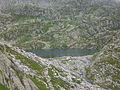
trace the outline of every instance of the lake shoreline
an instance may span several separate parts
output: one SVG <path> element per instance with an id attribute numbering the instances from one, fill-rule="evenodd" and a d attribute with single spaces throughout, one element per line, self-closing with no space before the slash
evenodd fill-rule
<path id="1" fill-rule="evenodd" d="M 96 49 L 87 49 L 75 48 L 69 49 L 71 48 L 63 48 L 65 49 L 61 48 L 62 49 L 58 48 L 59 49 L 55 48 L 57 49 L 46 49 L 32 50 L 26 50 L 26 52 L 31 52 L 41 57 L 46 58 L 62 57 L 65 56 L 74 56 L 72 57 L 77 56 L 83 56 L 92 55 L 96 53 L 97 52 L 99 51 Z"/>

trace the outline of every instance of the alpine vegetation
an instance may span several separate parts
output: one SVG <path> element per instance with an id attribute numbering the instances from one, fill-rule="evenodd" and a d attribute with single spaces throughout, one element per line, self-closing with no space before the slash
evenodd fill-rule
<path id="1" fill-rule="evenodd" d="M 120 90 L 120 43 L 120 0 L 0 0 L 0 90 Z"/>

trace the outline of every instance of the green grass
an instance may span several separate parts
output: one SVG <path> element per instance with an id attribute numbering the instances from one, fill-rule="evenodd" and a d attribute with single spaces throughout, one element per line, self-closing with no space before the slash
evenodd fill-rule
<path id="1" fill-rule="evenodd" d="M 10 53 L 11 54 L 15 55 L 16 59 L 22 60 L 21 61 L 22 63 L 26 65 L 30 68 L 37 71 L 37 74 L 42 75 L 44 74 L 42 73 L 44 68 L 44 66 L 39 64 L 36 62 L 26 57 L 11 49 L 7 46 L 6 47 L 6 52 Z"/>
<path id="2" fill-rule="evenodd" d="M 32 38 L 28 36 L 23 36 L 22 39 L 21 38 L 19 42 L 18 40 L 19 43 L 17 44 L 21 44 L 22 42 L 22 44 L 26 42 L 31 41 Z"/>
<path id="3" fill-rule="evenodd" d="M 50 27 L 53 27 L 53 24 L 49 22 L 50 23 L 46 23 L 48 24 L 44 25 L 42 29 L 46 31 L 48 31 Z"/>
<path id="4" fill-rule="evenodd" d="M 33 19 L 38 18 L 36 16 L 32 16 L 28 15 L 30 16 L 26 15 L 20 15 L 12 13 L 13 18 L 14 17 L 13 21 L 16 21 L 28 19 Z"/>
<path id="5" fill-rule="evenodd" d="M 16 90 L 20 90 L 17 88 L 13 89 Z"/>
<path id="6" fill-rule="evenodd" d="M 55 73 L 59 72 L 59 73 L 62 77 L 66 77 L 67 76 L 61 69 L 54 67 L 56 66 L 51 65 L 51 68 L 52 66 L 53 70 L 58 71 Z"/>
<path id="7" fill-rule="evenodd" d="M 13 66 L 11 67 L 16 73 L 16 74 L 19 78 L 23 86 L 24 86 L 23 77 L 24 77 L 24 73 L 21 71 L 17 69 Z"/>
<path id="8" fill-rule="evenodd" d="M 77 78 L 72 78 L 72 81 L 78 84 L 82 83 L 81 82 L 81 80 L 77 80 Z"/>
<path id="9" fill-rule="evenodd" d="M 63 73 L 64 72 L 60 69 L 55 67 L 56 66 L 51 65 L 52 68 L 59 72 Z"/>
<path id="10" fill-rule="evenodd" d="M 30 77 L 30 78 L 35 84 L 39 89 L 40 87 L 40 90 L 49 90 L 44 83 L 42 83 L 45 82 L 46 84 L 46 80 L 45 80 L 43 72 L 45 70 L 43 70 L 45 66 L 41 65 L 34 61 L 28 58 L 13 50 L 9 47 L 8 46 L 4 46 L 6 47 L 6 52 L 11 54 L 15 56 L 17 60 L 18 59 L 21 60 L 22 63 L 26 65 L 33 70 L 37 71 L 36 72 L 36 75 L 39 77 L 40 76 L 44 77 L 39 79 L 43 81 L 43 82 L 39 81 L 40 80 L 35 79 L 37 78 Z M 16 72 L 17 75 L 20 79 L 22 83 L 24 73 L 22 73 L 22 72 L 18 70 L 13 67 L 12 67 Z M 24 85 L 23 82 L 22 84 Z"/>
<path id="11" fill-rule="evenodd" d="M 91 72 L 90 67 L 86 67 L 88 68 L 85 68 L 86 76 L 88 80 L 90 80 L 91 83 L 93 83 L 95 75 L 92 73 Z"/>
<path id="12" fill-rule="evenodd" d="M 56 77 L 55 76 L 53 71 L 51 70 L 54 70 L 49 68 L 48 72 L 50 77 L 51 77 L 51 81 L 53 85 L 55 90 L 60 90 L 59 85 L 64 88 L 66 89 L 64 90 L 70 90 L 70 85 L 66 82 L 61 79 L 62 78 Z"/>
<path id="13" fill-rule="evenodd" d="M 90 79 L 90 82 L 98 85 L 103 88 L 108 89 L 115 90 L 119 90 L 120 88 L 119 89 L 120 80 L 119 82 L 120 78 L 120 73 L 119 69 L 120 69 L 119 52 L 119 48 L 115 48 L 108 50 L 104 51 L 104 53 L 100 56 L 99 55 L 94 57 L 95 58 L 91 58 L 97 61 L 93 64 L 94 65 L 88 67 L 84 70 L 86 70 L 86 76 L 89 81 Z M 106 79 L 109 77 L 111 77 L 111 81 L 112 81 L 111 83 L 110 80 Z M 98 57 L 101 57 L 99 59 L 101 60 L 97 60 Z M 113 56 L 113 52 L 114 54 L 116 57 Z M 98 78 L 98 79 L 96 82 L 96 78 Z M 100 81 L 97 81 L 99 80 L 100 78 Z"/>
<path id="14" fill-rule="evenodd" d="M 49 90 L 49 88 L 47 88 L 45 84 L 42 82 L 38 80 L 34 77 L 29 76 L 31 77 L 30 78 L 40 90 Z"/>
<path id="15" fill-rule="evenodd" d="M 37 71 L 36 72 L 36 74 L 39 78 L 39 76 L 43 76 L 39 79 L 36 79 L 36 77 L 32 78 L 34 77 L 29 77 L 35 84 L 40 90 L 49 90 L 49 87 L 48 89 L 44 83 L 43 83 L 44 81 L 47 85 L 46 79 L 44 77 L 44 72 L 43 74 L 44 68 L 45 66 L 42 65 L 37 63 L 37 62 L 34 61 L 22 55 L 14 50 L 13 50 L 9 47 L 5 45 L 5 49 L 7 53 L 14 55 L 16 59 L 21 60 L 22 63 L 26 65 L 33 70 Z M 24 73 L 23 73 L 19 70 L 14 67 L 10 67 L 13 69 L 14 69 L 14 70 L 19 78 L 22 84 L 24 85 L 23 81 Z M 4 89 L 0 89 L 1 90 L 6 90 Z"/>
<path id="16" fill-rule="evenodd" d="M 2 45 L 0 45 L 0 51 L 4 52 L 4 46 Z"/>
<path id="17" fill-rule="evenodd" d="M 1 83 L 0 86 L 0 90 L 11 90 L 9 89 L 3 85 Z"/>

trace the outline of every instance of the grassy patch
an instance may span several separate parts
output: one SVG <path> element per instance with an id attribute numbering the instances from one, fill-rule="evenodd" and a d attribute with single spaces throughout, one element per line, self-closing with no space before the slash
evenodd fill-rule
<path id="1" fill-rule="evenodd" d="M 2 45 L 0 45 L 0 51 L 4 52 L 4 46 Z"/>
<path id="2" fill-rule="evenodd" d="M 14 17 L 13 21 L 16 21 L 28 19 L 36 19 L 37 17 L 36 16 L 32 16 L 28 15 L 30 16 L 26 15 L 21 15 L 12 13 L 13 18 Z"/>
<path id="3" fill-rule="evenodd" d="M 30 78 L 40 90 L 49 90 L 49 88 L 47 88 L 45 84 L 39 80 L 38 81 L 35 77 L 31 77 L 30 75 Z"/>
<path id="4" fill-rule="evenodd" d="M 42 75 L 44 74 L 42 73 L 44 68 L 44 66 L 39 64 L 36 62 L 26 57 L 15 51 L 11 49 L 7 46 L 6 47 L 6 51 L 11 54 L 15 55 L 16 59 L 22 60 L 21 61 L 22 63 L 26 65 L 30 68 L 37 71 L 37 74 Z"/>
<path id="5" fill-rule="evenodd" d="M 64 90 L 69 90 L 69 88 L 70 88 L 68 83 L 64 81 L 60 78 L 59 77 L 55 77 L 54 72 L 53 73 L 52 69 L 49 68 L 48 73 L 49 71 L 49 76 L 51 77 L 51 81 L 55 89 L 55 90 L 59 90 L 60 89 L 59 86 L 63 87 L 64 88 L 66 89 Z"/>
<path id="6" fill-rule="evenodd" d="M 16 72 L 16 74 L 19 78 L 22 84 L 24 85 L 23 79 L 24 75 L 25 74 L 21 71 L 17 69 L 13 66 L 10 67 Z"/>
<path id="7" fill-rule="evenodd" d="M 50 27 L 53 27 L 53 24 L 50 22 L 48 23 L 45 25 L 44 25 L 42 29 L 46 31 L 48 31 Z"/>
<path id="8" fill-rule="evenodd" d="M 76 78 L 72 78 L 72 81 L 78 84 L 82 83 L 80 82 L 82 81 Z"/>
<path id="9" fill-rule="evenodd" d="M 11 90 L 9 89 L 3 85 L 1 83 L 0 86 L 0 90 Z"/>

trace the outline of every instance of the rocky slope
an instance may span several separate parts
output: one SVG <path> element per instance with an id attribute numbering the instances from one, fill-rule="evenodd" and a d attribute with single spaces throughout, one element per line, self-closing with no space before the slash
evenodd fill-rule
<path id="1" fill-rule="evenodd" d="M 40 90 L 100 90 L 120 90 L 120 77 L 119 79 L 120 71 L 120 37 L 120 1 L 118 0 L 57 0 L 38 0 L 22 0 L 0 0 L 0 61 L 0 90 Z M 101 51 L 92 56 L 74 57 L 61 57 L 57 58 L 45 59 L 39 57 L 34 54 L 25 52 L 25 51 L 21 49 L 41 49 L 56 48 L 95 48 Z"/>
<path id="2" fill-rule="evenodd" d="M 96 84 L 104 88 L 114 90 L 119 90 L 120 88 L 120 80 L 119 82 L 120 78 L 119 79 L 120 71 L 120 40 L 116 40 L 118 41 L 114 41 L 114 43 L 112 43 L 104 47 L 103 50 L 94 56 L 93 57 L 91 60 L 91 64 L 86 68 L 86 73 L 87 77 L 90 81 L 91 83 Z"/>
<path id="3" fill-rule="evenodd" d="M 96 89 L 101 90 L 105 90 L 99 87 L 100 86 L 93 85 L 86 81 L 83 77 L 85 77 L 84 74 L 84 69 L 85 65 L 87 65 L 91 56 L 81 57 L 64 57 L 52 59 L 44 59 L 37 56 L 31 53 L 28 53 L 18 48 L 12 47 L 5 44 L 0 44 L 0 85 L 0 89 L 2 90 L 5 88 L 12 90 L 88 90 L 86 89 L 92 90 Z M 67 65 L 65 64 L 66 62 L 67 64 Z M 74 66 L 77 65 L 77 67 Z M 74 64 L 75 63 L 77 64 Z M 79 66 L 80 65 L 82 66 Z"/>
<path id="4" fill-rule="evenodd" d="M 11 42 L 12 44 L 21 48 L 27 49 L 56 48 L 95 48 L 100 49 L 104 47 L 104 45 L 108 44 L 108 43 L 112 42 L 113 38 L 118 38 L 115 36 L 119 30 L 120 22 L 119 13 L 120 15 L 120 9 L 119 11 L 120 6 L 120 2 L 112 0 L 78 0 L 69 0 L 63 1 L 57 0 L 59 1 L 50 0 L 48 7 L 39 7 L 42 5 L 35 4 L 36 0 L 32 2 L 32 1 L 28 0 L 29 3 L 25 3 L 25 0 L 21 1 L 21 3 L 17 3 L 20 1 L 12 0 L 10 1 L 14 1 L 16 2 L 11 2 L 11 4 L 6 4 L 9 5 L 9 8 L 6 7 L 1 9 L 0 20 L 1 29 L 0 30 L 1 32 L 0 37 L 5 40 Z M 47 0 L 45 1 L 48 2 Z"/>

